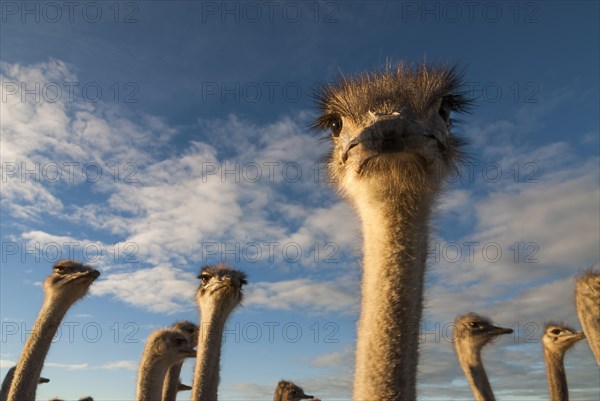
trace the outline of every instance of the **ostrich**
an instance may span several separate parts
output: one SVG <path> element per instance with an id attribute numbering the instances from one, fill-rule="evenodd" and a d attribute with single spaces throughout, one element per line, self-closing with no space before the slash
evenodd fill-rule
<path id="1" fill-rule="evenodd" d="M 45 299 L 31 333 L 25 344 L 15 370 L 14 378 L 8 396 L 8 401 L 31 401 L 35 399 L 37 385 L 44 362 L 54 336 L 63 318 L 71 306 L 85 295 L 93 281 L 100 275 L 98 271 L 86 265 L 67 260 L 63 260 L 56 263 L 53 267 L 53 271 L 45 280 L 43 284 Z"/>
<path id="2" fill-rule="evenodd" d="M 176 363 L 171 366 L 168 371 L 164 381 L 162 399 L 164 401 L 172 401 L 176 400 L 177 392 L 180 391 L 180 386 L 183 386 L 179 380 L 181 369 L 183 364 L 183 360 Z M 189 321 L 180 321 L 175 323 L 171 326 L 173 330 L 176 330 L 182 333 L 187 339 L 189 344 L 192 348 L 196 347 L 198 338 L 198 326 Z M 188 390 L 192 388 L 184 388 L 184 390 Z"/>
<path id="3" fill-rule="evenodd" d="M 600 368 L 600 271 L 594 271 L 590 269 L 577 277 L 575 285 L 576 291 L 575 297 L 578 316 L 582 327 L 591 349 L 596 359 L 598 365 Z"/>
<path id="4" fill-rule="evenodd" d="M 455 353 L 464 373 L 468 380 L 476 401 L 494 401 L 495 398 L 481 359 L 481 351 L 483 347 L 499 335 L 512 333 L 513 329 L 493 325 L 489 319 L 474 313 L 470 313 L 456 317 L 454 322 L 453 341 Z"/>
<path id="5" fill-rule="evenodd" d="M 305 399 L 312 399 L 315 398 L 311 395 L 306 395 L 303 389 L 292 382 L 288 381 L 281 380 L 278 384 L 275 391 L 274 397 L 274 401 L 299 401 Z"/>
<path id="6" fill-rule="evenodd" d="M 429 218 L 437 196 L 444 187 L 445 178 L 458 167 L 464 142 L 453 135 L 451 113 L 465 111 L 470 103 L 459 91 L 460 77 L 455 68 L 423 65 L 415 68 L 402 66 L 342 79 L 339 83 L 326 86 L 316 95 L 321 114 L 312 126 L 318 130 L 331 132 L 332 149 L 327 162 L 328 173 L 342 195 L 352 203 L 361 220 L 364 246 L 361 313 L 358 325 L 356 362 L 353 394 L 354 400 L 414 400 L 416 396 L 416 376 L 418 360 L 418 337 L 423 301 L 423 285 L 428 245 Z"/>
<path id="7" fill-rule="evenodd" d="M 8 397 L 8 393 L 15 373 L 16 366 L 9 369 L 2 383 L 0 394 L 0 401 L 6 401 Z M 41 376 L 38 380 L 38 384 L 48 383 L 50 380 Z"/>
<path id="8" fill-rule="evenodd" d="M 242 286 L 247 284 L 245 273 L 233 269 L 222 263 L 216 266 L 208 266 L 204 267 L 198 277 L 201 281 L 196 297 L 200 312 L 200 328 L 198 340 L 197 356 L 195 368 L 191 401 L 216 401 L 218 386 L 220 378 L 220 362 L 222 335 L 226 320 L 234 309 L 242 301 Z"/>
<path id="9" fill-rule="evenodd" d="M 151 334 L 148 339 L 142 356 L 138 375 L 137 390 L 137 401 L 157 401 L 161 400 L 164 380 L 167 372 L 170 366 L 188 357 L 196 357 L 196 352 L 182 333 L 178 331 L 170 329 L 159 329 Z"/>
<path id="10" fill-rule="evenodd" d="M 568 389 L 564 365 L 564 356 L 567 350 L 571 348 L 575 343 L 585 338 L 585 334 L 574 330 L 570 327 L 563 324 L 550 322 L 546 324 L 542 341 L 546 366 L 549 392 L 551 401 L 568 401 Z"/>

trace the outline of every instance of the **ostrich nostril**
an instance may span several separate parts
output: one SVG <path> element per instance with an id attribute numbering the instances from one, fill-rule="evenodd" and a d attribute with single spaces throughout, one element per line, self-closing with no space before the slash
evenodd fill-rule
<path id="1" fill-rule="evenodd" d="M 349 155 L 350 150 L 359 144 L 359 142 L 355 140 L 354 140 L 349 143 L 344 151 L 341 156 L 342 162 L 346 162 L 348 158 L 348 153 Z"/>
<path id="2" fill-rule="evenodd" d="M 381 146 L 383 149 L 390 148 L 394 147 L 398 141 L 398 136 L 397 136 L 395 131 L 391 130 L 387 130 L 382 133 Z"/>

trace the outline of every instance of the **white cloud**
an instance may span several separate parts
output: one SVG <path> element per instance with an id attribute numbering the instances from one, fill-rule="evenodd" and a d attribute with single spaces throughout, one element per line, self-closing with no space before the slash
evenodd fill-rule
<path id="1" fill-rule="evenodd" d="M 11 368 L 11 367 L 15 366 L 17 362 L 15 361 L 10 360 L 0 359 L 0 368 L 5 369 Z"/>
<path id="2" fill-rule="evenodd" d="M 240 382 L 235 384 L 232 389 L 233 392 L 238 394 L 246 399 L 251 400 L 259 400 L 268 399 L 273 396 L 273 393 L 275 389 L 275 385 L 261 385 L 253 383 L 244 382 Z"/>
<path id="3" fill-rule="evenodd" d="M 351 366 L 354 364 L 355 352 L 354 348 L 346 348 L 339 351 L 327 354 L 323 354 L 318 356 L 314 358 L 312 362 L 315 366 L 322 367 L 328 367 L 337 368 Z"/>
<path id="4" fill-rule="evenodd" d="M 340 260 L 343 251 L 356 241 L 356 231 L 348 207 L 341 203 L 331 204 L 331 191 L 321 191 L 307 206 L 298 202 L 297 195 L 302 196 L 324 178 L 316 176 L 314 167 L 322 152 L 317 138 L 306 134 L 298 121 L 285 117 L 265 126 L 258 126 L 233 116 L 223 120 L 199 121 L 199 130 L 208 132 L 213 144 L 194 141 L 182 152 L 159 157 L 155 150 L 176 133 L 157 118 L 143 115 L 128 116 L 115 107 L 61 99 L 57 102 L 22 102 L 16 95 L 3 105 L 11 119 L 3 119 L 3 145 L 3 160 L 40 164 L 55 163 L 64 168 L 64 162 L 93 162 L 105 169 L 116 161 L 121 169 L 115 179 L 115 170 L 104 170 L 103 179 L 91 183 L 75 173 L 65 185 L 90 185 L 92 190 L 103 195 L 82 205 L 76 197 L 63 198 L 60 186 L 45 180 L 23 180 L 19 171 L 10 181 L 4 206 L 19 211 L 20 217 L 33 219 L 52 214 L 69 222 L 109 233 L 119 239 L 109 243 L 79 238 L 71 234 L 33 229 L 23 232 L 21 237 L 29 246 L 37 244 L 49 251 L 57 243 L 64 255 L 101 267 L 105 273 L 93 286 L 92 294 L 111 294 L 127 303 L 155 311 L 173 311 L 190 304 L 182 295 L 187 289 L 193 297 L 194 285 L 187 284 L 189 274 L 173 266 L 221 261 L 223 254 L 209 254 L 207 247 L 215 245 L 220 249 L 252 243 L 298 244 L 302 252 L 301 265 Z M 23 82 L 76 81 L 76 77 L 65 63 L 53 61 L 29 66 L 2 64 L 3 79 Z M 286 256 L 278 251 L 274 260 L 266 256 L 258 263 L 266 263 L 272 268 L 285 268 Z M 103 259 L 87 258 L 81 248 L 91 244 L 101 248 Z M 71 243 L 77 243 L 72 254 L 63 253 Z M 143 262 L 140 270 L 130 271 L 136 265 L 126 262 Z M 157 282 L 169 277 L 168 286 L 159 286 Z M 112 274 L 108 272 L 116 267 L 128 271 Z M 132 174 L 130 182 L 124 179 L 127 172 Z M 161 301 L 147 294 L 160 294 Z M 256 170 L 260 171 L 259 179 L 254 181 Z M 134 260 L 122 260 L 131 255 Z M 133 168 L 124 172 L 123 166 Z"/>
<path id="5" fill-rule="evenodd" d="M 75 364 L 56 363 L 50 362 L 45 362 L 44 365 L 45 367 L 54 368 L 65 369 L 70 371 L 74 370 L 78 370 L 87 369 L 90 367 L 87 363 Z"/>
<path id="6" fill-rule="evenodd" d="M 356 313 L 358 300 L 358 286 L 354 283 L 342 280 L 336 282 L 318 281 L 306 279 L 296 279 L 277 282 L 259 282 L 248 287 L 244 303 L 247 307 L 259 307 L 268 309 L 294 310 L 301 308 L 312 314 L 347 313 Z"/>
<path id="7" fill-rule="evenodd" d="M 122 243 L 108 244 L 95 240 L 76 238 L 71 236 L 57 235 L 38 230 L 25 231 L 11 243 L 18 247 L 16 252 L 26 253 L 25 252 L 46 264 L 51 265 L 62 259 L 70 259 L 91 265 L 103 272 L 109 271 L 117 266 L 126 266 L 136 260 L 135 247 L 130 243 Z"/>
<path id="8" fill-rule="evenodd" d="M 123 370 L 137 371 L 140 364 L 136 361 L 126 360 L 122 360 L 120 361 L 109 362 L 99 367 L 101 369 L 114 370 L 125 369 Z"/>
<path id="9" fill-rule="evenodd" d="M 97 280 L 91 288 L 90 293 L 97 296 L 110 295 L 125 303 L 159 313 L 175 313 L 189 308 L 193 305 L 193 301 L 198 281 L 195 274 L 164 264 L 149 268 L 145 268 L 130 272 L 109 274 L 105 279 Z"/>
<path id="10" fill-rule="evenodd" d="M 69 98 L 68 91 L 55 100 L 43 89 L 58 82 L 77 82 L 77 78 L 68 65 L 61 61 L 51 60 L 45 63 L 24 66 L 0 62 L 0 79 L 9 90 L 3 93 L 5 98 L 0 105 L 2 137 L 0 156 L 2 160 L 3 206 L 11 209 L 17 218 L 34 219 L 44 214 L 56 214 L 64 212 L 64 204 L 59 198 L 62 187 L 93 181 L 95 190 L 101 191 L 110 188 L 115 174 L 110 167 L 116 165 L 123 167 L 128 163 L 143 165 L 150 161 L 149 153 L 140 150 L 140 146 L 153 147 L 159 146 L 175 133 L 156 118 L 142 115 L 137 124 L 119 114 L 115 105 L 104 103 L 88 103 Z M 38 93 L 23 98 L 21 86 Z M 12 94 L 13 85 L 19 88 L 16 94 Z"/>

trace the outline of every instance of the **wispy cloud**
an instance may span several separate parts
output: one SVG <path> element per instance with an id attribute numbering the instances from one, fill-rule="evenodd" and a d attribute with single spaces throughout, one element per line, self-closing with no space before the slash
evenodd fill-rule
<path id="1" fill-rule="evenodd" d="M 21 232 L 20 239 L 29 247 L 68 244 L 69 250 L 59 247 L 60 255 L 101 266 L 105 274 L 93 286 L 92 293 L 98 295 L 110 294 L 129 304 L 157 312 L 175 311 L 190 304 L 183 294 L 193 294 L 192 275 L 178 266 L 224 261 L 232 262 L 230 249 L 234 249 L 233 262 L 245 261 L 275 269 L 285 269 L 290 262 L 306 267 L 320 265 L 334 269 L 357 249 L 356 220 L 345 203 L 334 202 L 331 190 L 319 192 L 306 204 L 306 191 L 325 180 L 324 173 L 317 163 L 322 154 L 316 137 L 304 134 L 303 122 L 286 116 L 263 127 L 232 115 L 224 120 L 198 121 L 198 129 L 209 133 L 207 142 L 194 141 L 182 152 L 156 152 L 157 146 L 177 133 L 152 116 L 137 116 L 135 124 L 130 117 L 107 105 L 72 102 L 22 102 L 15 96 L 3 105 L 11 117 L 2 123 L 9 134 L 3 137 L 3 160 L 26 164 L 59 166 L 64 174 L 64 162 L 83 164 L 88 161 L 101 168 L 119 163 L 119 172 L 92 183 L 79 172 L 65 182 L 64 175 L 58 183 L 69 186 L 89 186 L 102 196 L 83 205 L 61 195 L 61 188 L 42 174 L 37 180 L 23 175 L 23 171 L 10 171 L 2 177 L 10 182 L 4 206 L 21 211 L 22 218 L 35 218 L 50 214 L 72 223 L 107 233 L 115 239 L 109 243 L 58 232 L 36 229 Z M 67 64 L 53 60 L 47 63 L 27 66 L 3 64 L 3 79 L 21 82 L 45 82 L 55 78 L 77 80 Z M 312 283 L 314 287 L 325 286 L 333 291 L 328 299 L 332 304 L 316 300 L 300 304 L 328 311 L 348 302 L 346 293 L 328 284 Z M 290 308 L 290 304 L 271 291 L 268 297 L 281 300 L 270 305 L 256 301 L 254 306 Z M 57 206 L 44 206 L 35 198 L 43 195 Z M 20 195 L 29 185 L 36 194 L 25 199 Z M 161 131 L 158 142 L 151 139 L 154 132 Z M 80 139 L 69 141 L 65 146 L 64 136 Z M 295 290 L 300 301 L 303 290 Z M 227 142 L 215 140 L 211 138 L 228 138 Z M 21 146 L 24 137 L 28 146 Z"/>
<path id="2" fill-rule="evenodd" d="M 318 356 L 314 358 L 312 362 L 315 366 L 324 367 L 330 367 L 337 368 L 345 366 L 352 366 L 354 362 L 355 352 L 354 348 L 345 348 L 343 350 L 327 354 L 323 354 Z"/>
<path id="3" fill-rule="evenodd" d="M 266 309 L 295 310 L 299 308 L 311 314 L 329 314 L 333 313 L 352 314 L 357 312 L 358 284 L 343 280 L 336 282 L 319 281 L 307 279 L 296 279 L 276 282 L 259 282 L 248 287 L 247 296 L 244 302 L 247 307 L 260 307 Z"/>
<path id="4" fill-rule="evenodd" d="M 64 212 L 65 206 L 60 198 L 61 188 L 93 182 L 96 190 L 101 191 L 111 187 L 114 176 L 110 166 L 124 166 L 128 163 L 143 165 L 149 161 L 149 153 L 131 144 L 153 147 L 161 144 L 175 132 L 156 118 L 142 116 L 137 124 L 119 114 L 114 105 L 103 103 L 87 103 L 80 101 L 71 101 L 67 95 L 57 97 L 36 95 L 35 101 L 24 101 L 20 95 L 6 95 L 0 105 L 2 116 L 2 147 L 0 154 L 2 159 L 3 207 L 9 208 L 15 216 L 26 220 L 39 218 L 43 214 L 57 215 Z M 68 65 L 57 59 L 48 62 L 31 65 L 0 63 L 0 79 L 6 85 L 25 85 L 29 87 L 45 87 L 56 82 L 77 82 L 77 78 Z"/>
<path id="5" fill-rule="evenodd" d="M 5 369 L 5 368 L 7 369 L 12 367 L 16 365 L 16 361 L 1 359 L 0 360 L 0 368 Z"/>
<path id="6" fill-rule="evenodd" d="M 99 366 L 100 369 L 114 370 L 125 369 L 123 370 L 137 371 L 139 366 L 139 363 L 135 361 L 127 360 L 121 360 L 123 361 L 119 361 L 109 362 L 103 365 Z"/>
<path id="7" fill-rule="evenodd" d="M 43 364 L 47 367 L 52 368 L 56 368 L 70 370 L 78 370 L 87 369 L 90 367 L 87 363 L 77 364 L 53 363 L 55 362 L 46 362 Z"/>
<path id="8" fill-rule="evenodd" d="M 175 313 L 193 306 L 193 299 L 198 281 L 193 273 L 187 272 L 169 265 L 162 264 L 154 267 L 141 269 L 131 272 L 109 274 L 105 280 L 100 280 L 92 286 L 90 292 L 94 295 L 110 295 L 125 303 L 159 313 Z"/>

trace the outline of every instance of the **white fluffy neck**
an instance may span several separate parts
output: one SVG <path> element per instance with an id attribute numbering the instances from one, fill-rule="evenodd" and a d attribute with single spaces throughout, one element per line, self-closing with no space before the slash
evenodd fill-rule
<path id="1" fill-rule="evenodd" d="M 408 401 L 416 399 L 416 377 L 418 358 L 418 334 L 422 309 L 423 283 L 427 251 L 428 219 L 432 203 L 432 198 L 418 199 L 403 197 L 395 198 L 369 197 L 366 193 L 354 200 L 361 218 L 364 238 L 364 259 L 362 287 L 362 305 L 358 331 L 356 365 L 354 385 L 354 400 L 401 400 Z"/>
<path id="2" fill-rule="evenodd" d="M 183 363 L 183 361 L 173 364 L 168 370 L 165 379 L 164 378 L 162 401 L 175 401 L 177 395 L 180 375 Z"/>
<path id="3" fill-rule="evenodd" d="M 548 383 L 548 387 L 551 401 L 568 401 L 569 398 L 568 393 L 568 389 L 566 375 L 564 367 L 564 354 L 557 353 L 553 353 L 544 346 L 544 353 L 546 365 L 546 370 Z"/>
<path id="4" fill-rule="evenodd" d="M 471 349 L 470 345 L 455 339 L 455 342 L 456 353 L 462 369 L 468 381 L 476 401 L 495 401 L 494 395 L 481 359 L 481 349 Z"/>
<path id="5" fill-rule="evenodd" d="M 232 311 L 227 311 L 219 310 L 215 308 L 202 307 L 201 311 L 196 361 L 191 401 L 217 401 L 218 397 L 218 387 L 220 379 L 220 361 L 223 331 L 227 319 Z"/>
<path id="6" fill-rule="evenodd" d="M 137 394 L 136 401 L 161 401 L 164 380 L 170 365 L 167 361 L 157 357 L 151 353 L 145 353 L 142 358 L 138 375 Z"/>
<path id="7" fill-rule="evenodd" d="M 43 367 L 44 362 L 52 342 L 52 340 L 61 322 L 72 303 L 66 304 L 55 299 L 46 297 L 35 323 L 31 334 L 27 340 L 23 349 L 16 368 L 12 384 L 10 388 L 8 399 L 10 401 L 31 401 L 35 400 L 37 384 Z"/>

